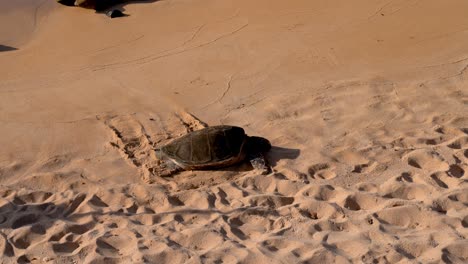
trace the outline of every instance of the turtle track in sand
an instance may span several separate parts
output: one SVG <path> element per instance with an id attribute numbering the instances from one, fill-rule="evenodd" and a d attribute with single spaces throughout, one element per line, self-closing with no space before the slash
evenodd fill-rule
<path id="1" fill-rule="evenodd" d="M 119 150 L 123 158 L 139 169 L 142 179 L 146 182 L 150 183 L 155 180 L 158 170 L 160 170 L 159 161 L 154 151 L 156 147 L 166 144 L 172 139 L 182 135 L 186 133 L 206 127 L 207 125 L 191 114 L 183 111 L 180 111 L 164 121 L 157 115 L 150 115 L 146 116 L 139 114 L 131 114 L 105 117 L 101 119 L 107 127 L 113 132 L 113 138 L 110 144 Z"/>

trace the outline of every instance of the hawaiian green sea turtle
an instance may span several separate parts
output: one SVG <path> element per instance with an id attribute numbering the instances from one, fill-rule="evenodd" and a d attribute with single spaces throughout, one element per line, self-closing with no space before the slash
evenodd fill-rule
<path id="1" fill-rule="evenodd" d="M 183 136 L 156 150 L 156 154 L 161 161 L 161 165 L 165 172 L 160 176 L 168 176 L 180 170 L 200 170 L 215 169 L 230 166 L 241 162 L 248 159 L 254 168 L 265 174 L 270 170 L 264 158 L 263 154 L 271 149 L 271 143 L 266 138 L 247 136 L 243 128 L 234 126 L 223 125 L 219 126 L 208 127 L 195 131 Z"/>

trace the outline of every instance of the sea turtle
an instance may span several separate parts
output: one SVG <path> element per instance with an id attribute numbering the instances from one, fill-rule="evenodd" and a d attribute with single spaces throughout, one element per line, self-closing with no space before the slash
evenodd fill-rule
<path id="1" fill-rule="evenodd" d="M 271 147 L 270 142 L 265 138 L 249 136 L 246 135 L 243 128 L 235 126 L 221 125 L 217 126 L 207 127 L 197 131 L 193 131 L 173 141 L 166 145 L 156 149 L 156 154 L 160 161 L 166 173 L 161 173 L 161 176 L 168 176 L 180 170 L 199 170 L 216 169 L 233 165 L 249 159 L 253 167 L 265 174 L 270 170 L 264 158 L 263 153 L 269 151 Z"/>

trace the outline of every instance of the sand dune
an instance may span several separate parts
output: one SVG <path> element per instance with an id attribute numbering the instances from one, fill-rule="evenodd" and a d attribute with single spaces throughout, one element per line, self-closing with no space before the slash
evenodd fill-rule
<path id="1" fill-rule="evenodd" d="M 0 3 L 0 23 L 0 249 L 3 254 L 2 263 L 466 263 L 468 259 L 468 154 L 467 21 L 465 1 L 296 1 L 152 1 L 120 5 L 130 16 L 113 20 L 89 10 L 30 0 L 18 4 Z M 266 155 L 274 171 L 267 175 L 259 175 L 247 164 L 215 171 L 186 171 L 165 179 L 156 175 L 160 165 L 153 149 L 200 127 L 207 125 L 229 124 L 243 126 L 248 134 L 269 138 L 274 148 Z"/>

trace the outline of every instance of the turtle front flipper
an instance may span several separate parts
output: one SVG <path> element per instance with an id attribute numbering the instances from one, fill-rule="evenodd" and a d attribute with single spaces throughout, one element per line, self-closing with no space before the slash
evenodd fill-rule
<path id="1" fill-rule="evenodd" d="M 268 152 L 271 148 L 271 143 L 266 139 L 261 137 L 251 136 L 247 138 L 246 149 L 247 157 L 251 164 L 254 169 L 258 171 L 263 175 L 269 174 L 272 170 L 267 161 L 263 153 Z"/>
<path id="2" fill-rule="evenodd" d="M 158 150 L 155 150 L 156 156 L 158 160 L 158 164 L 157 168 L 153 168 L 153 174 L 154 174 L 160 177 L 169 177 L 183 170 L 183 169 L 171 160 L 166 157 L 160 149 L 156 149 Z"/>
<path id="3" fill-rule="evenodd" d="M 266 160 L 263 154 L 259 152 L 255 153 L 252 153 L 248 155 L 248 157 L 249 161 L 254 169 L 259 172 L 263 175 L 266 175 L 270 173 L 271 171 L 271 169 Z"/>

